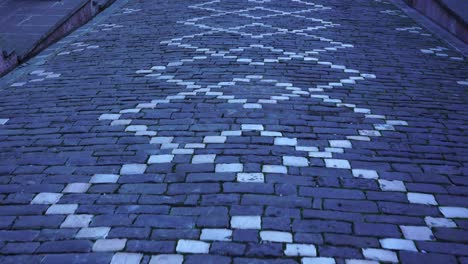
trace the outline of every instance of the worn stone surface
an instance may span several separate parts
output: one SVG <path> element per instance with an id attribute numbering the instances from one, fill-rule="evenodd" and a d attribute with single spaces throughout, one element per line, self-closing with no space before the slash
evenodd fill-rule
<path id="1" fill-rule="evenodd" d="M 0 263 L 80 263 L 155 263 L 359 263 L 393 262 L 414 263 L 419 259 L 440 263 L 466 263 L 468 216 L 466 153 L 468 141 L 466 134 L 468 92 L 464 83 L 468 74 L 465 59 L 437 38 L 401 29 L 419 26 L 396 7 L 384 0 L 222 0 L 166 1 L 117 1 L 116 5 L 48 51 L 40 66 L 32 59 L 25 72 L 0 89 Z"/>

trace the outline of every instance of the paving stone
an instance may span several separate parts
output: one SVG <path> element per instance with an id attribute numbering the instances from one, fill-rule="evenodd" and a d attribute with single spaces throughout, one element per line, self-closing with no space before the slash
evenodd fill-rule
<path id="1" fill-rule="evenodd" d="M 411 203 L 423 204 L 430 205 L 437 205 L 437 203 L 434 196 L 432 194 L 414 193 L 409 192 L 407 195 L 408 201 Z"/>
<path id="2" fill-rule="evenodd" d="M 232 216 L 231 218 L 230 225 L 231 223 L 231 228 L 236 229 L 260 229 L 261 227 L 261 217 L 259 216 Z"/>
<path id="3" fill-rule="evenodd" d="M 134 253 L 117 253 L 112 257 L 111 264 L 139 264 L 143 256 L 142 254 Z"/>
<path id="4" fill-rule="evenodd" d="M 37 194 L 31 202 L 31 204 L 54 204 L 58 202 L 63 195 L 59 193 L 53 193 L 43 192 L 45 193 L 41 193 Z"/>
<path id="5" fill-rule="evenodd" d="M 180 253 L 185 253 L 202 254 L 206 254 L 209 252 L 210 244 L 205 242 L 193 240 L 179 240 L 177 244 L 177 246 L 176 251 Z"/>
<path id="6" fill-rule="evenodd" d="M 387 249 L 399 250 L 418 251 L 413 241 L 411 240 L 400 239 L 392 238 L 387 238 L 383 239 L 380 239 L 380 243 L 382 247 L 382 248 Z"/>
<path id="7" fill-rule="evenodd" d="M 88 226 L 91 221 L 93 217 L 93 215 L 81 214 L 79 215 L 68 215 L 64 222 L 62 223 L 60 227 L 63 228 L 81 228 L 88 227 Z"/>
<path id="8" fill-rule="evenodd" d="M 121 175 L 142 174 L 146 171 L 147 165 L 145 164 L 124 164 L 121 169 L 120 172 Z"/>
<path id="9" fill-rule="evenodd" d="M 184 256 L 183 255 L 171 254 L 163 254 L 159 255 L 156 255 L 152 256 L 150 261 L 149 264 L 182 264 L 184 260 Z"/>
<path id="10" fill-rule="evenodd" d="M 315 247 L 314 245 L 304 244 L 286 244 L 286 248 L 284 252 L 286 256 L 316 256 L 317 252 Z"/>
<path id="11" fill-rule="evenodd" d="M 231 241 L 232 239 L 232 230 L 226 229 L 210 229 L 204 228 L 206 229 L 202 229 L 202 232 L 200 238 L 201 240 L 218 241 Z"/>
<path id="12" fill-rule="evenodd" d="M 47 209 L 46 214 L 50 215 L 51 214 L 74 214 L 78 207 L 78 204 L 53 204 Z"/>
<path id="13" fill-rule="evenodd" d="M 399 263 L 398 258 L 395 252 L 387 250 L 371 248 L 364 248 L 362 249 L 364 257 L 371 260 L 386 262 Z"/>
<path id="14" fill-rule="evenodd" d="M 424 240 L 433 240 L 434 237 L 432 232 L 430 228 L 423 226 L 401 226 L 401 229 L 403 234 L 406 239 L 415 240 L 419 240 L 417 241 Z"/>
<path id="15" fill-rule="evenodd" d="M 124 249 L 126 244 L 127 239 L 98 239 L 93 245 L 92 251 L 97 252 L 111 252 L 120 251 Z"/>
<path id="16" fill-rule="evenodd" d="M 283 242 L 292 243 L 292 237 L 291 233 L 286 232 L 274 231 L 260 231 L 260 236 L 263 241 L 279 242 Z"/>

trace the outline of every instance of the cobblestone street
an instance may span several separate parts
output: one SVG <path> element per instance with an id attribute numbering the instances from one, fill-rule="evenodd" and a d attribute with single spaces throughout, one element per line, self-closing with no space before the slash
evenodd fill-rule
<path id="1" fill-rule="evenodd" d="M 17 77 L 0 88 L 0 264 L 21 263 L 203 264 L 292 263 L 315 264 L 430 263 L 442 264 L 468 263 L 468 65 L 464 56 L 437 36 L 428 31 L 387 0 L 188 0 L 134 1 L 118 0 L 114 5 L 86 25 L 44 51 L 28 66 L 14 70 Z"/>

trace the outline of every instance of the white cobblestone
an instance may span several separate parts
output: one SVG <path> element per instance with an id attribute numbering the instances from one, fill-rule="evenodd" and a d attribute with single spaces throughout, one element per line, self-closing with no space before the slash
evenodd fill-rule
<path id="1" fill-rule="evenodd" d="M 460 207 L 454 207 L 442 206 L 438 208 L 444 216 L 448 218 L 468 218 L 468 208 Z"/>
<path id="2" fill-rule="evenodd" d="M 134 253 L 117 253 L 112 257 L 111 264 L 140 264 L 140 262 L 143 256 L 142 254 Z"/>
<path id="3" fill-rule="evenodd" d="M 101 239 L 106 238 L 110 230 L 110 227 L 84 227 L 86 228 L 81 228 L 75 237 L 77 238 L 94 239 Z"/>
<path id="4" fill-rule="evenodd" d="M 239 163 L 230 163 L 226 164 L 217 164 L 215 170 L 215 172 L 242 172 L 243 170 L 243 165 Z"/>
<path id="5" fill-rule="evenodd" d="M 226 136 L 205 136 L 203 140 L 203 143 L 225 143 L 226 141 Z"/>
<path id="6" fill-rule="evenodd" d="M 386 191 L 391 191 L 406 192 L 406 188 L 403 182 L 402 181 L 394 180 L 385 180 L 381 179 L 379 180 L 378 180 L 381 190 Z"/>
<path id="7" fill-rule="evenodd" d="M 259 216 L 232 216 L 231 219 L 230 224 L 231 222 L 231 228 L 236 229 L 260 229 L 261 227 L 261 217 Z"/>
<path id="8" fill-rule="evenodd" d="M 262 170 L 263 173 L 271 173 L 286 174 L 287 172 L 287 168 L 285 166 L 277 165 L 263 165 Z"/>
<path id="9" fill-rule="evenodd" d="M 379 262 L 378 261 L 370 260 L 354 259 L 347 259 L 346 261 L 345 259 L 345 264 L 379 264 Z"/>
<path id="10" fill-rule="evenodd" d="M 282 133 L 281 132 L 269 131 L 261 131 L 261 136 L 279 137 L 283 136 L 282 135 Z"/>
<path id="11" fill-rule="evenodd" d="M 315 257 L 311 258 L 309 257 L 305 257 L 307 258 L 302 258 L 302 264 L 336 264 L 336 263 L 335 259 L 328 257 Z"/>
<path id="12" fill-rule="evenodd" d="M 326 147 L 325 150 L 325 152 L 338 153 L 344 153 L 344 149 L 342 148 L 330 147 Z"/>
<path id="13" fill-rule="evenodd" d="M 119 114 L 102 114 L 101 116 L 100 114 L 99 120 L 115 120 L 119 119 L 121 115 Z"/>
<path id="14" fill-rule="evenodd" d="M 152 256 L 150 261 L 149 264 L 182 264 L 184 259 L 183 255 L 173 254 L 160 254 L 162 255 L 158 255 Z"/>
<path id="15" fill-rule="evenodd" d="M 37 194 L 31 202 L 31 204 L 54 204 L 58 202 L 63 195 L 64 194 L 58 193 L 42 192 L 44 193 L 41 193 Z"/>
<path id="16" fill-rule="evenodd" d="M 410 203 L 422 204 L 429 205 L 437 205 L 437 203 L 434 196 L 432 194 L 416 193 L 407 193 L 407 198 Z"/>
<path id="17" fill-rule="evenodd" d="M 284 156 L 283 159 L 283 165 L 286 166 L 305 167 L 307 167 L 309 164 L 308 159 L 303 157 L 293 156 Z"/>
<path id="18" fill-rule="evenodd" d="M 145 125 L 131 125 L 126 127 L 125 131 L 130 132 L 134 132 L 145 131 L 149 128 Z"/>
<path id="19" fill-rule="evenodd" d="M 125 247 L 127 239 L 98 239 L 93 245 L 92 251 L 96 252 L 113 252 L 123 250 Z"/>
<path id="20" fill-rule="evenodd" d="M 317 152 L 318 150 L 318 148 L 317 147 L 309 146 L 297 146 L 295 147 L 296 151 L 300 151 L 313 152 Z"/>
<path id="21" fill-rule="evenodd" d="M 69 183 L 71 184 L 67 184 L 67 185 L 62 192 L 65 193 L 84 193 L 88 190 L 91 185 L 92 184 L 86 183 Z"/>
<path id="22" fill-rule="evenodd" d="M 274 231 L 261 231 L 260 234 L 260 236 L 263 241 L 280 242 L 292 243 L 292 234 L 288 232 Z"/>
<path id="23" fill-rule="evenodd" d="M 177 155 L 192 155 L 194 153 L 194 149 L 174 149 L 173 151 L 172 149 L 172 154 Z"/>
<path id="24" fill-rule="evenodd" d="M 389 249 L 398 250 L 417 251 L 415 244 L 412 240 L 401 239 L 393 238 L 387 238 L 383 239 L 380 239 L 380 243 L 382 247 L 382 248 Z"/>
<path id="25" fill-rule="evenodd" d="M 109 174 L 96 174 L 91 178 L 90 183 L 115 183 L 118 181 L 119 177 L 119 175 Z"/>
<path id="26" fill-rule="evenodd" d="M 122 119 L 120 120 L 115 120 L 111 122 L 111 126 L 117 126 L 128 125 L 130 124 L 132 120 L 126 119 Z"/>
<path id="27" fill-rule="evenodd" d="M 241 136 L 242 132 L 241 130 L 236 130 L 234 131 L 222 131 L 221 135 L 224 136 Z"/>
<path id="28" fill-rule="evenodd" d="M 77 215 L 68 215 L 64 222 L 61 224 L 60 228 L 81 228 L 88 227 L 89 223 L 90 223 L 93 217 L 93 215 L 81 214 Z"/>
<path id="29" fill-rule="evenodd" d="M 431 229 L 425 226 L 400 226 L 401 229 L 403 234 L 406 239 L 422 241 L 431 240 L 434 238 Z"/>
<path id="30" fill-rule="evenodd" d="M 127 164 L 123 165 L 120 171 L 120 174 L 123 175 L 139 174 L 143 174 L 146 170 L 147 166 L 146 164 Z"/>
<path id="31" fill-rule="evenodd" d="M 306 244 L 286 244 L 286 248 L 284 252 L 286 256 L 316 256 L 317 253 L 316 248 L 314 245 Z"/>
<path id="32" fill-rule="evenodd" d="M 228 229 L 212 229 L 204 228 L 206 229 L 202 229 L 202 232 L 200 238 L 201 240 L 220 241 L 231 241 L 232 239 L 232 230 Z"/>
<path id="33" fill-rule="evenodd" d="M 346 148 L 352 148 L 352 145 L 350 141 L 348 140 L 329 140 L 329 143 L 331 147 Z"/>
<path id="34" fill-rule="evenodd" d="M 255 182 L 259 183 L 264 182 L 264 174 L 262 173 L 238 173 L 237 176 L 237 181 L 240 182 Z"/>
<path id="35" fill-rule="evenodd" d="M 379 177 L 377 172 L 373 170 L 359 169 L 353 169 L 352 172 L 354 177 L 369 179 L 378 179 L 378 177 Z"/>
<path id="36" fill-rule="evenodd" d="M 439 218 L 426 216 L 425 219 L 426 224 L 430 227 L 439 227 L 454 228 L 458 226 L 456 224 L 453 220 L 445 218 Z"/>
<path id="37" fill-rule="evenodd" d="M 175 155 L 169 154 L 164 154 L 160 155 L 154 155 L 150 156 L 150 157 L 148 161 L 149 164 L 160 163 L 169 163 L 173 160 L 174 156 Z"/>
<path id="38" fill-rule="evenodd" d="M 242 124 L 242 130 L 250 130 L 259 131 L 263 131 L 264 129 L 263 125 L 257 124 Z"/>
<path id="39" fill-rule="evenodd" d="M 351 167 L 351 166 L 347 160 L 339 159 L 324 159 L 326 167 L 331 168 L 348 169 L 352 168 Z"/>
<path id="40" fill-rule="evenodd" d="M 276 137 L 274 140 L 274 145 L 289 146 L 296 146 L 297 144 L 297 139 L 295 138 L 280 137 Z"/>
<path id="41" fill-rule="evenodd" d="M 330 152 L 322 152 L 318 151 L 316 152 L 309 152 L 309 157 L 318 158 L 330 158 L 332 157 L 332 153 Z"/>
<path id="42" fill-rule="evenodd" d="M 150 140 L 150 144 L 164 144 L 171 143 L 173 141 L 173 137 L 154 137 Z"/>
<path id="43" fill-rule="evenodd" d="M 54 204 L 50 206 L 46 212 L 47 215 L 56 214 L 74 214 L 77 208 L 78 208 L 78 204 Z"/>
<path id="44" fill-rule="evenodd" d="M 193 240 L 179 240 L 177 244 L 176 251 L 180 253 L 187 253 L 202 254 L 206 254 L 209 252 L 210 244 L 205 242 Z"/>
<path id="45" fill-rule="evenodd" d="M 385 262 L 399 263 L 398 258 L 395 252 L 388 250 L 379 249 L 373 248 L 364 248 L 366 249 L 362 249 L 363 253 L 363 254 L 367 259 Z"/>
<path id="46" fill-rule="evenodd" d="M 381 136 L 381 133 L 379 131 L 375 130 L 359 130 L 359 135 L 364 136 L 376 137 Z"/>
<path id="47" fill-rule="evenodd" d="M 215 154 L 203 154 L 201 155 L 194 155 L 192 158 L 192 162 L 193 164 L 210 163 L 214 163 L 216 156 Z"/>

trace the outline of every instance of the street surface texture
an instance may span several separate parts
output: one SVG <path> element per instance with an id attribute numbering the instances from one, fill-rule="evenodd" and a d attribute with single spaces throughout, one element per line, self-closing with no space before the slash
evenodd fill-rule
<path id="1" fill-rule="evenodd" d="M 467 173 L 468 69 L 465 57 L 417 24 L 391 3 L 381 0 L 243 0 L 145 1 L 130 1 L 115 9 L 102 22 L 85 25 L 87 31 L 79 36 L 74 33 L 43 63 L 0 89 L 0 263 L 217 263 L 302 263 L 306 264 L 435 263 L 468 263 L 468 177 Z"/>

